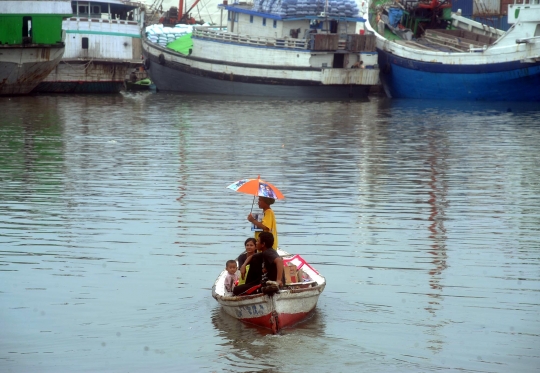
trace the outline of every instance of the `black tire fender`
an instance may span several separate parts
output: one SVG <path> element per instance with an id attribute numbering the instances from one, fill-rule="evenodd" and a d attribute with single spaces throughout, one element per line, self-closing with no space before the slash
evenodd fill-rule
<path id="1" fill-rule="evenodd" d="M 160 54 L 158 57 L 159 63 L 162 65 L 166 64 L 165 63 L 165 58 L 163 54 Z"/>
<path id="2" fill-rule="evenodd" d="M 150 59 L 145 59 L 144 62 L 144 66 L 145 70 L 149 70 L 151 65 L 151 63 Z"/>

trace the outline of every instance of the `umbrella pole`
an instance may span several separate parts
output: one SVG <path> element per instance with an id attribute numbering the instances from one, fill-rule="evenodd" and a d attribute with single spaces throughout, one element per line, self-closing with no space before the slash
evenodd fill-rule
<path id="1" fill-rule="evenodd" d="M 257 197 L 255 194 L 252 202 L 252 206 L 251 209 L 250 214 L 252 213 L 255 199 Z M 259 174 L 257 178 L 258 182 L 258 188 L 257 192 L 259 190 L 260 186 L 260 176 Z"/>
<path id="2" fill-rule="evenodd" d="M 252 203 L 252 205 L 250 213 L 252 213 L 253 209 L 254 203 L 256 196 L 254 196 Z"/>

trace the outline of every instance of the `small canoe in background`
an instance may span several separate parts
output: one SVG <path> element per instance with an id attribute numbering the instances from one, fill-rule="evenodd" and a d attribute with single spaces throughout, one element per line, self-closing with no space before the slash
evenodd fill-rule
<path id="1" fill-rule="evenodd" d="M 128 91 L 138 91 L 149 90 L 151 87 L 152 83 L 150 79 L 146 78 L 135 82 L 133 82 L 126 80 L 125 82 L 127 92 Z"/>

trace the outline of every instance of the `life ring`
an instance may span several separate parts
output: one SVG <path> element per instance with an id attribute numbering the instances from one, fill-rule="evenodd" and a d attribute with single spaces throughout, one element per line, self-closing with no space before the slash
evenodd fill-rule
<path id="1" fill-rule="evenodd" d="M 163 54 L 160 54 L 158 57 L 159 63 L 162 65 L 166 64 L 165 63 L 165 58 Z"/>
<path id="2" fill-rule="evenodd" d="M 149 70 L 151 65 L 151 63 L 150 59 L 145 59 L 144 62 L 144 66 L 145 70 Z"/>

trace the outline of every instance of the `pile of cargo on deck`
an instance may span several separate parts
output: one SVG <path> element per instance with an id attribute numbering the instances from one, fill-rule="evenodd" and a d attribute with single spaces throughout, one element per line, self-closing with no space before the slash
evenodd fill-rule
<path id="1" fill-rule="evenodd" d="M 179 38 L 187 34 L 191 34 L 193 30 L 193 26 L 184 24 L 178 24 L 174 27 L 165 27 L 161 24 L 154 24 L 146 27 L 146 33 L 148 40 L 152 42 L 160 45 L 165 46 Z"/>
<path id="2" fill-rule="evenodd" d="M 326 6 L 326 0 L 288 0 L 276 1 L 254 0 L 252 10 L 257 12 L 274 14 L 285 17 L 321 16 L 321 12 L 327 16 L 336 17 L 357 17 L 359 12 L 358 6 L 354 0 L 329 0 Z"/>

